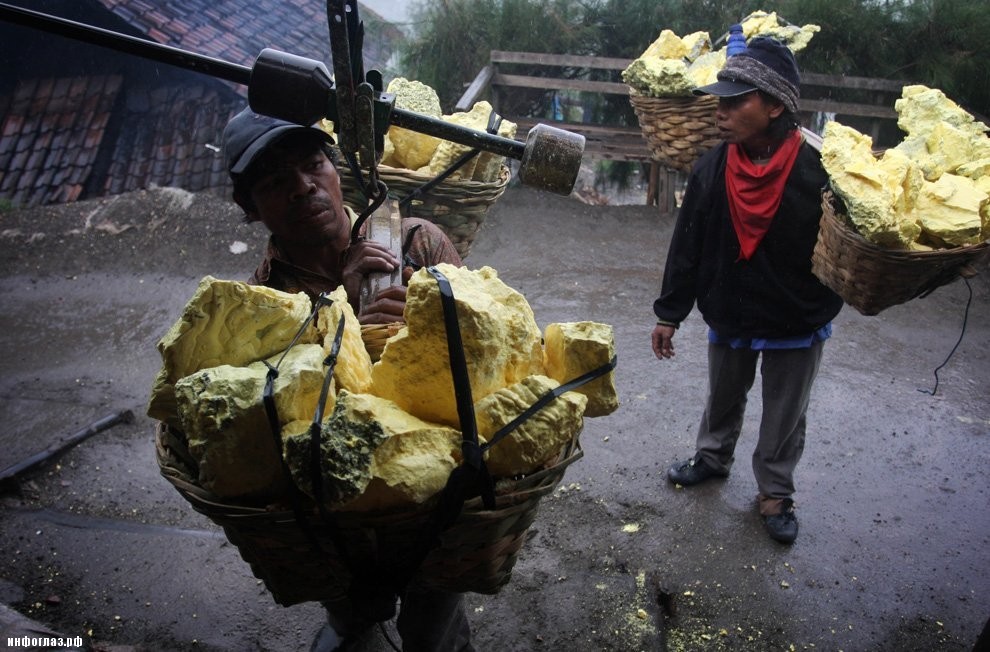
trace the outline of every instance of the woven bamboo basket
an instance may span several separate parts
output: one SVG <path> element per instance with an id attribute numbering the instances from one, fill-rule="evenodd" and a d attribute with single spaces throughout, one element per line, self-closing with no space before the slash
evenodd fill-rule
<path id="1" fill-rule="evenodd" d="M 990 242 L 947 249 L 921 252 L 885 249 L 865 239 L 849 226 L 845 217 L 835 205 L 837 201 L 832 192 L 826 190 L 823 194 L 823 210 L 818 239 L 812 257 L 812 272 L 826 285 L 862 314 L 872 316 L 888 308 L 928 294 L 938 288 L 961 278 L 968 278 L 977 274 L 975 263 L 990 251 Z"/>
<path id="2" fill-rule="evenodd" d="M 388 324 L 378 324 L 362 325 L 361 330 L 363 343 L 371 358 L 372 362 L 377 362 L 380 358 L 386 343 L 389 338 L 398 333 L 401 328 L 405 325 L 404 322 L 395 322 Z"/>
<path id="3" fill-rule="evenodd" d="M 232 503 L 208 493 L 196 484 L 195 463 L 190 460 L 182 434 L 160 424 L 156 432 L 157 457 L 161 473 L 195 509 L 223 528 L 224 532 L 258 579 L 262 581 L 281 606 L 346 597 L 352 577 L 351 568 L 374 569 L 377 577 L 401 577 L 415 554 L 421 534 L 433 515 L 432 502 L 414 509 L 373 512 L 333 512 L 333 524 L 323 521 L 313 504 L 304 505 L 305 514 L 320 548 L 315 547 L 287 505 L 250 506 Z M 495 594 L 507 583 L 541 499 L 553 491 L 562 478 L 567 467 L 583 455 L 576 433 L 553 462 L 523 478 L 497 481 L 495 509 L 487 511 L 478 497 L 468 499 L 456 521 L 440 535 L 439 541 L 419 567 L 410 583 L 415 586 L 444 591 Z M 343 556 L 336 546 L 341 542 L 345 549 Z"/>
<path id="4" fill-rule="evenodd" d="M 417 217 L 433 222 L 447 234 L 463 260 L 467 257 L 474 239 L 490 208 L 504 192 L 510 179 L 510 172 L 507 166 L 502 166 L 497 181 L 487 182 L 447 178 L 429 190 L 426 194 L 411 201 L 403 210 L 403 217 Z M 389 196 L 398 201 L 433 180 L 432 176 L 411 170 L 378 165 L 379 178 L 387 185 Z M 342 165 L 341 174 L 341 185 L 345 203 L 358 212 L 366 206 L 366 201 L 350 171 Z"/>
<path id="5" fill-rule="evenodd" d="M 630 100 L 638 119 L 644 137 L 651 151 L 653 159 L 669 168 L 688 173 L 699 157 L 720 142 L 714 115 L 718 100 L 712 96 L 672 97 L 650 97 L 642 95 L 630 87 Z"/>

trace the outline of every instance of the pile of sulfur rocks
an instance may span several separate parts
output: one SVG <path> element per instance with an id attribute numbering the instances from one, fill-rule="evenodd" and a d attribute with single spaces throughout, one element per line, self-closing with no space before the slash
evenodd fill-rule
<path id="1" fill-rule="evenodd" d="M 437 280 L 424 269 L 414 273 L 408 287 L 404 326 L 389 339 L 378 362 L 373 363 L 363 344 L 361 330 L 341 287 L 329 296 L 330 303 L 319 308 L 317 319 L 305 325 L 313 307 L 308 297 L 206 276 L 158 347 L 163 365 L 153 387 L 147 413 L 185 436 L 189 453 L 197 465 L 197 484 L 219 497 L 266 502 L 281 500 L 288 488 L 261 399 L 270 365 L 279 371 L 273 387 L 284 457 L 295 486 L 336 510 L 365 510 L 395 508 L 423 503 L 442 490 L 451 471 L 461 462 L 461 435 Z M 616 354 L 611 326 L 594 322 L 553 323 L 541 332 L 526 298 L 500 280 L 489 266 L 474 270 L 442 264 L 437 267 L 449 281 L 455 298 L 480 439 L 484 442 L 553 388 L 609 363 Z M 581 430 L 584 417 L 607 415 L 619 407 L 612 371 L 554 399 L 486 453 L 488 468 L 495 478 L 526 475 L 552 461 Z M 343 318 L 343 337 L 319 427 L 322 496 L 315 496 L 310 459 L 311 434 L 326 372 L 325 361 Z"/>

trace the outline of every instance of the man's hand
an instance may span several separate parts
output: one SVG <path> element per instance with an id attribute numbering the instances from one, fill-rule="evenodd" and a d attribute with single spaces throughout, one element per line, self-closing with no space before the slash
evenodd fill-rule
<path id="1" fill-rule="evenodd" d="M 341 274 L 341 280 L 352 306 L 358 309 L 362 283 L 369 274 L 376 273 L 389 274 L 402 263 L 387 247 L 377 242 L 362 239 L 351 244 L 347 251 L 345 260 Z M 401 298 L 404 305 L 404 290 Z"/>
<path id="2" fill-rule="evenodd" d="M 386 324 L 404 321 L 403 314 L 406 298 L 406 286 L 391 286 L 379 292 L 377 296 L 358 314 L 358 321 L 362 324 Z"/>
<path id="3" fill-rule="evenodd" d="M 670 358 L 675 355 L 672 339 L 676 329 L 672 326 L 663 325 L 657 324 L 652 332 L 652 349 L 658 359 Z"/>

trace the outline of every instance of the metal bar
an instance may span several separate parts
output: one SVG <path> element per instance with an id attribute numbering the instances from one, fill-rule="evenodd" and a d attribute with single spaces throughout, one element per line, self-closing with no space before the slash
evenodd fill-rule
<path id="1" fill-rule="evenodd" d="M 338 120 L 337 130 L 340 149 L 346 154 L 356 152 L 359 146 L 357 131 L 355 103 L 356 87 L 362 80 L 354 80 L 348 29 L 348 6 L 344 0 L 327 0 L 327 14 L 336 93 Z"/>
<path id="2" fill-rule="evenodd" d="M 124 410 L 101 418 L 65 439 L 54 443 L 46 449 L 0 471 L 0 482 L 7 480 L 51 458 L 97 433 L 119 423 L 129 423 L 133 421 L 133 413 L 129 410 Z"/>
<path id="3" fill-rule="evenodd" d="M 92 26 L 3 3 L 0 3 L 0 18 L 19 25 L 37 29 L 85 42 L 202 73 L 210 76 L 245 85 L 249 83 L 252 68 L 210 57 L 196 54 L 174 47 Z"/>

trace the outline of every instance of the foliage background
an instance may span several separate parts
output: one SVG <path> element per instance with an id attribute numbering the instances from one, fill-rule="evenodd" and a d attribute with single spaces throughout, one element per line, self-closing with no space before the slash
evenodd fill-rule
<path id="1" fill-rule="evenodd" d="M 400 68 L 405 76 L 425 82 L 437 89 L 445 111 L 449 112 L 474 76 L 486 63 L 491 49 L 635 58 L 666 28 L 681 36 L 697 31 L 707 31 L 715 41 L 733 24 L 757 10 L 773 11 L 794 25 L 815 24 L 822 27 L 798 58 L 803 71 L 900 80 L 936 87 L 983 120 L 990 112 L 990 8 L 985 0 L 766 0 L 762 2 L 717 0 L 421 0 L 412 9 L 414 34 L 400 48 Z M 630 119 L 626 107 L 604 104 L 595 121 L 625 123 Z M 536 69 L 519 74 L 541 74 Z"/>

